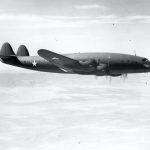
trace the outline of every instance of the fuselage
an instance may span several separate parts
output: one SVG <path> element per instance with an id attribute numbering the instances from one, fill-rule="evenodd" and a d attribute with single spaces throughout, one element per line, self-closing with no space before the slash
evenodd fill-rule
<path id="1" fill-rule="evenodd" d="M 140 73 L 149 72 L 150 70 L 150 69 L 149 65 L 146 65 L 147 62 L 149 62 L 147 58 L 132 55 L 115 53 L 71 53 L 69 54 L 63 54 L 63 55 L 76 60 L 81 61 L 92 60 L 90 59 L 95 60 L 96 64 L 102 66 L 102 65 L 106 65 L 107 66 L 105 69 L 93 71 L 94 72 L 78 72 L 79 73 L 77 74 L 96 75 L 100 76 L 105 75 L 118 75 L 126 73 Z M 5 59 L 2 60 L 2 62 L 7 64 L 19 67 L 33 70 L 38 71 L 48 72 L 59 73 L 67 73 L 71 74 L 74 73 L 78 73 L 76 72 L 67 72 L 65 71 L 59 67 L 46 60 L 39 56 L 15 56 L 13 60 Z"/>

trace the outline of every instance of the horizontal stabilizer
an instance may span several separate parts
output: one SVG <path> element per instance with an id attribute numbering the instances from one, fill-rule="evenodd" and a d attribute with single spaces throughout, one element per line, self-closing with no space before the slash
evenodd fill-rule
<path id="1" fill-rule="evenodd" d="M 0 58 L 8 59 L 13 57 L 10 56 L 0 55 Z"/>
<path id="2" fill-rule="evenodd" d="M 52 63 L 62 69 L 65 69 L 67 71 L 79 71 L 90 72 L 95 70 L 95 68 L 91 67 L 93 68 L 84 68 L 79 62 L 79 61 L 72 59 L 63 55 L 58 54 L 50 51 L 48 50 L 41 49 L 39 50 L 38 51 L 38 55 Z"/>

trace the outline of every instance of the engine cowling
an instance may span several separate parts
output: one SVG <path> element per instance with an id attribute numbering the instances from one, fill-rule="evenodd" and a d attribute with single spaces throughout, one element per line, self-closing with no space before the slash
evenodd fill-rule
<path id="1" fill-rule="evenodd" d="M 97 67 L 98 72 L 99 71 L 106 70 L 107 66 L 106 64 L 99 64 Z"/>
<path id="2" fill-rule="evenodd" d="M 87 60 L 85 60 L 79 61 L 80 64 L 84 66 L 94 65 L 95 64 L 95 60 L 91 59 Z"/>
<path id="3" fill-rule="evenodd" d="M 98 76 L 102 76 L 107 75 L 108 69 L 108 68 L 107 64 L 99 64 L 97 65 L 96 74 Z"/>
<path id="4" fill-rule="evenodd" d="M 17 56 L 29 56 L 29 53 L 26 47 L 27 46 L 21 45 L 20 44 L 20 48 L 19 46 L 17 53 Z"/>
<path id="5" fill-rule="evenodd" d="M 123 74 L 110 74 L 110 76 L 115 77 L 121 76 Z"/>

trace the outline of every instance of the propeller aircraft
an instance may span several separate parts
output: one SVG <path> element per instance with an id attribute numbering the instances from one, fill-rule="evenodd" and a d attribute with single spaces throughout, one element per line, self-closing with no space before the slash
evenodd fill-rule
<path id="1" fill-rule="evenodd" d="M 40 56 L 29 56 L 29 53 L 26 47 L 27 46 L 22 45 L 19 47 L 17 53 L 15 54 L 10 44 L 8 43 L 4 43 L 0 51 L 0 58 L 1 62 L 10 65 L 23 68 L 38 71 L 56 73 L 72 74 L 87 75 L 105 76 L 110 76 L 114 77 L 128 74 L 133 73 L 145 73 L 150 72 L 150 61 L 146 58 L 133 55 L 124 54 L 118 53 L 106 53 L 100 52 L 94 53 L 78 53 L 62 54 L 58 54 L 48 50 L 42 49 L 38 50 L 38 55 Z"/>

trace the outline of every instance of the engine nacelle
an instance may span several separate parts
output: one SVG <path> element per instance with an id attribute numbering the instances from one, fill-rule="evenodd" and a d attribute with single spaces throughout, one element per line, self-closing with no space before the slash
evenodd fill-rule
<path id="1" fill-rule="evenodd" d="M 106 70 L 107 66 L 106 64 L 100 64 L 97 66 L 97 70 L 100 71 Z"/>
<path id="2" fill-rule="evenodd" d="M 8 56 L 12 55 L 16 55 L 15 54 L 10 44 L 8 43 L 4 43 L 1 48 L 0 53 L 0 55 Z"/>
<path id="3" fill-rule="evenodd" d="M 105 64 L 99 64 L 96 69 L 96 75 L 98 76 L 102 76 L 107 75 L 107 65 Z"/>
<path id="4" fill-rule="evenodd" d="M 80 64 L 84 66 L 94 65 L 95 61 L 96 60 L 90 59 L 89 60 L 85 60 L 79 61 Z"/>
<path id="5" fill-rule="evenodd" d="M 121 76 L 123 74 L 110 74 L 110 76 L 115 77 Z"/>
<path id="6" fill-rule="evenodd" d="M 29 53 L 27 49 L 24 45 L 20 45 L 20 47 L 19 47 L 17 52 L 17 56 L 29 56 Z"/>

